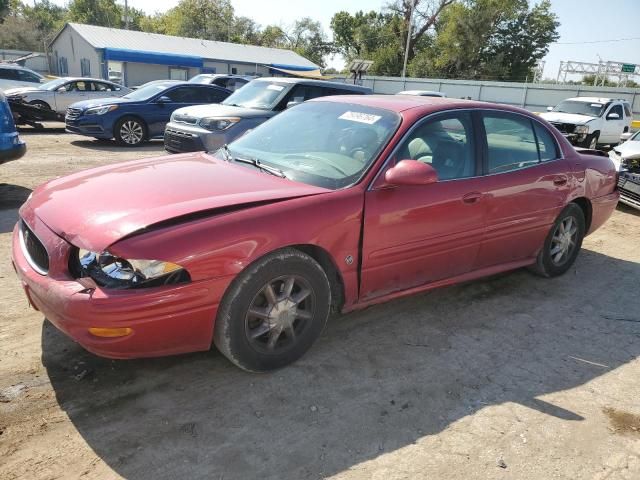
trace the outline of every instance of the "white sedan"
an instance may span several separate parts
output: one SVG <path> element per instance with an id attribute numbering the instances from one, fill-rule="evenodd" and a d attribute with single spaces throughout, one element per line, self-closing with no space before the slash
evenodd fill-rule
<path id="1" fill-rule="evenodd" d="M 59 114 L 64 115 L 68 106 L 75 102 L 110 97 L 120 97 L 132 91 L 128 88 L 106 80 L 87 78 L 80 78 L 64 77 L 50 81 L 38 86 L 8 89 L 4 93 L 9 100 L 18 100 L 47 109 L 53 110 Z"/>

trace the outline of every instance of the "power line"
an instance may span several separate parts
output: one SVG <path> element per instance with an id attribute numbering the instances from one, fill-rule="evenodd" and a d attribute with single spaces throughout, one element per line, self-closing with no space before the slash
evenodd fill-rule
<path id="1" fill-rule="evenodd" d="M 630 38 L 611 39 L 607 40 L 586 41 L 578 42 L 552 42 L 552 44 L 564 45 L 585 44 L 608 43 L 612 42 L 616 42 L 636 40 L 640 40 L 640 37 L 632 37 Z"/>

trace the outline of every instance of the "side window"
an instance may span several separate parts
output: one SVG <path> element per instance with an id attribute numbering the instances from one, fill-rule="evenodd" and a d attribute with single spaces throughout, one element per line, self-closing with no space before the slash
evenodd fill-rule
<path id="1" fill-rule="evenodd" d="M 16 71 L 17 73 L 17 70 L 12 68 L 0 68 L 0 79 L 17 80 L 18 78 Z"/>
<path id="2" fill-rule="evenodd" d="M 171 100 L 177 103 L 211 103 L 206 100 L 207 97 L 206 88 L 202 88 L 186 86 L 182 86 L 174 89 L 166 94 Z"/>
<path id="3" fill-rule="evenodd" d="M 327 93 L 324 94 L 327 95 L 357 95 L 362 94 L 365 92 L 358 91 L 354 91 L 343 89 L 333 88 L 329 88 Z"/>
<path id="4" fill-rule="evenodd" d="M 200 89 L 198 103 L 218 103 L 224 100 L 229 94 L 226 92 L 213 88 L 204 88 Z"/>
<path id="5" fill-rule="evenodd" d="M 538 123 L 534 121 L 533 123 L 537 140 L 537 142 L 540 160 L 542 162 L 553 160 L 559 157 L 558 149 L 556 141 L 548 130 Z"/>
<path id="6" fill-rule="evenodd" d="M 483 113 L 483 121 L 487 139 L 488 153 L 488 174 L 499 173 L 527 167 L 539 163 L 538 149 L 530 120 L 525 117 L 503 113 Z"/>
<path id="7" fill-rule="evenodd" d="M 78 91 L 84 92 L 89 91 L 91 91 L 91 82 L 79 81 L 74 83 L 76 87 L 75 90 Z"/>
<path id="8" fill-rule="evenodd" d="M 625 113 L 627 117 L 631 117 L 632 115 L 629 104 L 625 103 L 624 106 Z"/>
<path id="9" fill-rule="evenodd" d="M 619 116 L 618 120 L 624 118 L 623 115 L 623 110 L 621 105 L 619 104 L 617 104 L 612 107 L 607 115 L 607 117 L 611 114 L 616 114 Z"/>
<path id="10" fill-rule="evenodd" d="M 28 71 L 22 70 L 16 70 L 18 77 L 19 81 L 38 83 L 40 82 L 40 78 L 32 73 Z"/>
<path id="11" fill-rule="evenodd" d="M 439 180 L 448 180 L 475 176 L 477 171 L 473 138 L 473 127 L 470 113 L 465 112 L 446 114 L 435 119 L 428 120 L 414 130 L 400 147 L 398 159 L 411 159 L 430 164 L 436 170 Z"/>
<path id="12" fill-rule="evenodd" d="M 111 85 L 105 83 L 99 82 L 93 82 L 93 90 L 95 91 L 102 92 L 111 91 L 112 89 Z"/>

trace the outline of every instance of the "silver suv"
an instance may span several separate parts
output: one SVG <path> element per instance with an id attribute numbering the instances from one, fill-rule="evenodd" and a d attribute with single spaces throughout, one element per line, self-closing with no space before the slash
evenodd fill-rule
<path id="1" fill-rule="evenodd" d="M 213 151 L 232 141 L 248 130 L 254 128 L 285 109 L 310 99 L 328 95 L 367 94 L 372 93 L 371 89 L 354 85 L 317 80 L 275 77 L 254 79 L 219 104 L 194 106 L 182 108 L 175 111 L 166 127 L 164 137 L 165 150 L 172 153 L 199 151 Z"/>

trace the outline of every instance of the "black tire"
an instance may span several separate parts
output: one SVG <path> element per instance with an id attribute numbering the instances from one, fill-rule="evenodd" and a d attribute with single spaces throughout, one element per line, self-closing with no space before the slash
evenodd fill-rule
<path id="1" fill-rule="evenodd" d="M 543 246 L 538 255 L 536 264 L 531 269 L 536 273 L 545 277 L 555 277 L 564 274 L 573 264 L 579 253 L 585 233 L 586 227 L 584 214 L 581 208 L 575 203 L 570 203 L 560 214 L 554 223 L 547 236 Z M 576 232 L 573 238 L 573 245 L 569 244 L 567 253 L 563 256 L 558 257 L 561 252 L 557 250 L 558 246 L 562 249 L 563 242 L 556 240 L 564 234 L 562 225 L 567 225 L 567 220 L 571 218 L 575 221 Z"/>
<path id="2" fill-rule="evenodd" d="M 117 121 L 114 126 L 114 137 L 117 143 L 124 146 L 133 147 L 141 145 L 147 140 L 147 127 L 144 121 L 136 117 L 130 116 L 125 116 Z"/>
<path id="3" fill-rule="evenodd" d="M 253 372 L 265 372 L 286 366 L 301 357 L 319 337 L 326 323 L 331 308 L 331 290 L 325 271 L 313 258 L 296 249 L 287 248 L 269 254 L 253 263 L 233 281 L 220 304 L 214 328 L 214 344 L 231 362 L 245 370 Z M 292 286 L 286 294 L 287 280 L 291 278 Z M 304 297 L 302 301 L 295 303 L 296 298 Z M 277 301 L 269 303 L 268 296 Z M 267 295 L 270 284 L 272 295 Z M 273 336 L 276 340 L 270 345 Z M 253 315 L 257 311 L 259 316 Z M 304 296 L 307 290 L 311 291 Z M 304 318 L 298 316 L 304 314 Z"/>
<path id="4" fill-rule="evenodd" d="M 581 146 L 585 148 L 594 149 L 596 149 L 598 144 L 599 132 L 595 132 L 592 134 L 587 135 L 585 139 L 583 141 Z"/>

